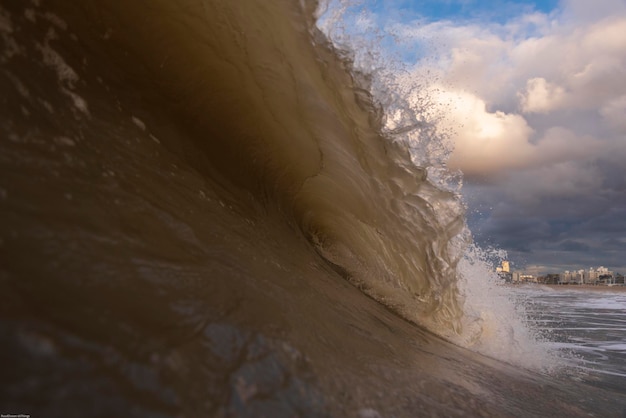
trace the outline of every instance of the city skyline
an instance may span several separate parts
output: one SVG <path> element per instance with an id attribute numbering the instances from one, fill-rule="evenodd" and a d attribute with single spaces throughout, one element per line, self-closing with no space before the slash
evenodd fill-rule
<path id="1" fill-rule="evenodd" d="M 599 275 L 603 274 L 620 275 L 622 274 L 622 272 L 614 270 L 610 267 L 600 266 L 602 265 L 590 266 L 587 268 L 567 268 L 556 271 L 551 271 L 539 273 L 526 270 L 522 268 L 515 268 L 516 266 L 507 260 L 502 260 L 500 265 L 495 268 L 497 273 L 516 273 L 525 274 L 533 276 L 540 276 L 552 274 L 565 274 L 569 273 L 574 274 L 584 272 L 595 272 Z"/>

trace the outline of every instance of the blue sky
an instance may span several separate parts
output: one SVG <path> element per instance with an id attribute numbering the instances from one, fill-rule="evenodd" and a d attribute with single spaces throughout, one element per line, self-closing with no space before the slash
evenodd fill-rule
<path id="1" fill-rule="evenodd" d="M 380 15 L 388 15 L 397 20 L 406 20 L 423 18 L 434 21 L 446 19 L 455 20 L 468 20 L 489 21 L 503 23 L 509 19 L 524 13 L 535 11 L 547 13 L 555 9 L 558 4 L 558 0 L 528 1 L 517 1 L 495 0 L 483 1 L 475 0 L 368 0 L 364 4 L 369 9 Z"/>
<path id="2" fill-rule="evenodd" d="M 366 0 L 357 4 L 362 7 L 386 19 L 391 19 L 401 21 L 409 21 L 415 19 L 425 19 L 433 21 L 446 19 L 453 20 L 468 20 L 487 21 L 503 23 L 509 19 L 524 13 L 536 11 L 548 13 L 555 9 L 558 5 L 558 0 L 523 1 L 491 0 L 487 1 L 473 0 Z"/>
<path id="3" fill-rule="evenodd" d="M 487 20 L 501 23 L 522 13 L 527 13 L 533 11 L 538 11 L 547 13 L 553 10 L 559 2 L 555 0 L 533 1 L 516 1 L 494 0 L 485 1 L 475 0 L 426 0 L 422 1 L 416 0 L 411 1 L 403 1 L 400 10 L 414 11 L 430 20 L 440 20 L 444 19 L 459 20 L 478 20 L 482 21 Z"/>
<path id="4" fill-rule="evenodd" d="M 443 21 L 476 25 L 493 24 L 501 26 L 521 16 L 536 13 L 542 13 L 547 16 L 558 10 L 559 0 L 528 1 L 494 0 L 485 1 L 473 0 L 329 0 L 333 2 L 339 2 L 349 10 L 343 17 L 347 27 L 343 29 L 347 32 L 355 30 L 355 21 L 366 16 L 379 28 L 386 28 L 386 31 L 376 33 L 372 31 L 368 34 L 372 36 L 388 35 L 392 33 L 391 27 L 398 24 L 419 25 Z M 417 42 L 407 46 L 403 39 L 381 36 L 381 43 L 387 52 L 395 53 L 401 60 L 410 65 L 423 57 L 423 46 Z M 533 28 L 530 24 L 521 36 L 529 37 L 534 35 Z M 361 31 L 360 36 L 367 36 L 366 31 Z"/>
<path id="5" fill-rule="evenodd" d="M 496 1 L 460 0 L 365 0 L 358 3 L 326 30 L 332 38 L 356 50 L 356 65 L 367 71 L 376 71 L 385 66 L 371 57 L 402 62 L 389 70 L 401 73 L 389 89 L 404 91 L 415 112 L 423 111 L 419 103 L 436 103 L 435 107 L 427 110 L 439 114 L 441 130 L 447 132 L 454 148 L 447 165 L 464 173 L 463 195 L 468 205 L 468 222 L 478 243 L 507 250 L 513 265 L 540 273 L 603 265 L 626 274 L 626 68 L 626 0 Z M 381 79 L 393 79 L 389 71 L 383 71 Z"/>

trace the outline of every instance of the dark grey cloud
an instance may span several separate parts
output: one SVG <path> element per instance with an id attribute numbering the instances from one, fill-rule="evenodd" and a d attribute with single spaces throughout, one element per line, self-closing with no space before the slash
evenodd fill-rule
<path id="1" fill-rule="evenodd" d="M 491 246 L 507 250 L 510 259 L 520 268 L 529 265 L 542 265 L 545 271 L 557 272 L 561 269 L 577 269 L 603 265 L 626 273 L 626 203 L 621 199 L 611 200 L 583 194 L 572 199 L 565 199 L 544 197 L 531 204 L 523 199 L 511 199 L 501 192 L 475 189 L 474 202 L 480 199 L 487 201 L 501 199 L 493 206 L 483 206 L 482 212 L 468 211 L 468 222 L 477 242 L 484 246 Z M 600 195 L 617 193 L 612 189 L 597 190 Z"/>
<path id="2" fill-rule="evenodd" d="M 602 265 L 626 274 L 626 154 L 619 149 L 602 155 L 595 155 L 593 159 L 578 161 L 559 173 L 550 167 L 505 171 L 498 176 L 467 177 L 464 192 L 469 209 L 468 222 L 476 240 L 479 244 L 503 249 L 507 251 L 512 262 L 519 268 L 527 266 L 540 266 L 542 272 L 557 272 L 563 269 L 576 269 Z"/>
<path id="3" fill-rule="evenodd" d="M 559 247 L 562 251 L 573 252 L 583 252 L 581 251 L 587 252 L 591 250 L 591 247 L 587 244 L 583 242 L 575 240 L 568 239 L 558 244 L 558 249 Z"/>

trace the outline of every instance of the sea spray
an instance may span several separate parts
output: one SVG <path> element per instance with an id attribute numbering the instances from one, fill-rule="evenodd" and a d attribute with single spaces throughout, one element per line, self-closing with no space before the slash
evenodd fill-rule
<path id="1" fill-rule="evenodd" d="M 329 0 L 322 3 L 318 12 L 318 27 L 331 41 L 342 58 L 350 63 L 351 69 L 373 96 L 377 105 L 381 108 L 383 123 L 381 128 L 388 140 L 404 144 L 410 151 L 414 164 L 429 169 L 430 180 L 440 180 L 439 184 L 448 186 L 457 191 L 462 183 L 462 175 L 447 169 L 446 163 L 452 150 L 449 134 L 440 122 L 448 116 L 440 101 L 435 101 L 436 95 L 432 94 L 437 78 L 430 73 L 422 74 L 402 59 L 401 41 L 396 35 L 378 27 L 375 14 L 368 11 L 361 3 L 347 0 Z"/>
<path id="2" fill-rule="evenodd" d="M 512 288 L 504 283 L 494 270 L 491 260 L 495 258 L 506 259 L 505 251 L 492 249 L 485 250 L 475 245 L 470 245 L 467 250 L 463 259 L 459 264 L 459 286 L 464 302 L 463 332 L 459 335 L 450 337 L 452 341 L 467 348 L 518 366 L 552 373 L 559 369 L 563 363 L 544 336 L 540 334 L 526 311 L 526 304 L 512 293 Z"/>

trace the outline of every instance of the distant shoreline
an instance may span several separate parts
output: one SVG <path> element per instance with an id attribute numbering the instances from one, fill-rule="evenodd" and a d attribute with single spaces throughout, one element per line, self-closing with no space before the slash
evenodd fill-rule
<path id="1" fill-rule="evenodd" d="M 614 286 L 598 285 L 590 285 L 586 284 L 578 285 L 567 285 L 545 284 L 530 284 L 530 286 L 543 286 L 548 287 L 553 289 L 566 290 L 584 291 L 588 291 L 621 292 L 626 292 L 626 286 L 618 285 Z"/>

